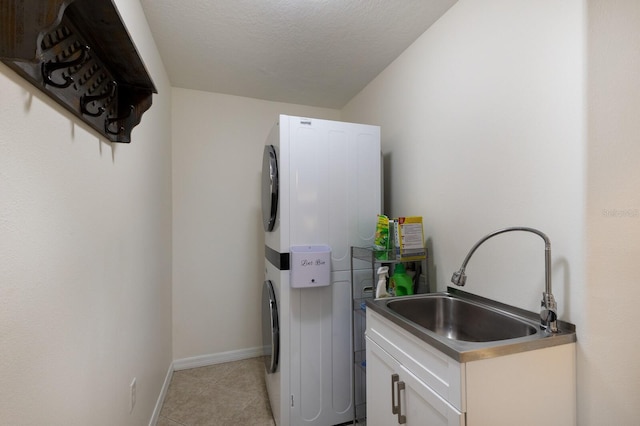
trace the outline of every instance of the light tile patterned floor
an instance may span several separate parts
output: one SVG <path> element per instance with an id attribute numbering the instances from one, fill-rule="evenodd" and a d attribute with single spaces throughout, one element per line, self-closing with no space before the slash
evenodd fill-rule
<path id="1" fill-rule="evenodd" d="M 264 364 L 262 358 L 252 358 L 250 359 L 174 372 L 158 421 L 156 426 L 211 426 L 224 425 L 275 426 L 269 405 L 264 379 Z"/>

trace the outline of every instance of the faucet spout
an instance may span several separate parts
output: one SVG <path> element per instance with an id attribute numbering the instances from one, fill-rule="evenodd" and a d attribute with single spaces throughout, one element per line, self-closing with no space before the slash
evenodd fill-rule
<path id="1" fill-rule="evenodd" d="M 546 330 L 554 333 L 558 333 L 557 322 L 557 304 L 552 293 L 551 274 L 551 245 L 550 240 L 547 235 L 537 229 L 526 227 L 510 227 L 495 231 L 485 236 L 474 245 L 465 258 L 459 270 L 454 273 L 451 280 L 453 284 L 460 286 L 464 286 L 466 282 L 466 278 L 465 269 L 470 259 L 479 246 L 489 239 L 497 235 L 508 232 L 519 231 L 531 232 L 541 237 L 545 243 L 545 288 L 542 296 L 540 318 L 541 316 L 541 327 Z"/>

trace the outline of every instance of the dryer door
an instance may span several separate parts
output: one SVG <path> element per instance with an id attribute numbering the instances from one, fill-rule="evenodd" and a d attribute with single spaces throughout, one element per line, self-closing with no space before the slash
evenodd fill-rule
<path id="1" fill-rule="evenodd" d="M 276 221 L 279 189 L 277 156 L 276 151 L 273 145 L 265 145 L 263 154 L 262 177 L 262 212 L 264 229 L 267 233 L 273 231 Z"/>
<path id="2" fill-rule="evenodd" d="M 279 329 L 277 304 L 273 285 L 270 280 L 266 280 L 263 285 L 262 298 L 262 321 L 264 360 L 266 369 L 268 373 L 273 373 L 277 370 L 279 351 Z"/>

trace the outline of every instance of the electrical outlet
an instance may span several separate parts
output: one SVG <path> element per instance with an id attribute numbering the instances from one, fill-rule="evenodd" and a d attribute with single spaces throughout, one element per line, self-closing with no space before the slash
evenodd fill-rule
<path id="1" fill-rule="evenodd" d="M 130 404 L 129 409 L 130 407 L 130 412 L 131 414 L 133 410 L 136 402 L 136 378 L 134 377 L 130 385 Z"/>

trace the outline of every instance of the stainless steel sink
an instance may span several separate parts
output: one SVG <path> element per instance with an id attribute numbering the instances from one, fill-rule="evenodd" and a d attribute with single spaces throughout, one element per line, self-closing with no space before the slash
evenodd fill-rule
<path id="1" fill-rule="evenodd" d="M 574 342 L 577 340 L 574 325 L 563 321 L 558 321 L 558 333 L 551 333 L 541 328 L 539 314 L 465 292 L 450 287 L 444 292 L 389 298 L 366 300 L 366 309 L 380 315 L 416 337 L 460 362 L 466 362 L 511 354 Z"/>
<path id="2" fill-rule="evenodd" d="M 486 306 L 445 295 L 435 295 L 437 296 L 399 299 L 391 300 L 386 303 L 387 307 L 401 316 L 425 328 L 450 339 L 473 342 L 484 342 L 497 341 L 522 337 L 537 333 L 536 327 Z"/>

